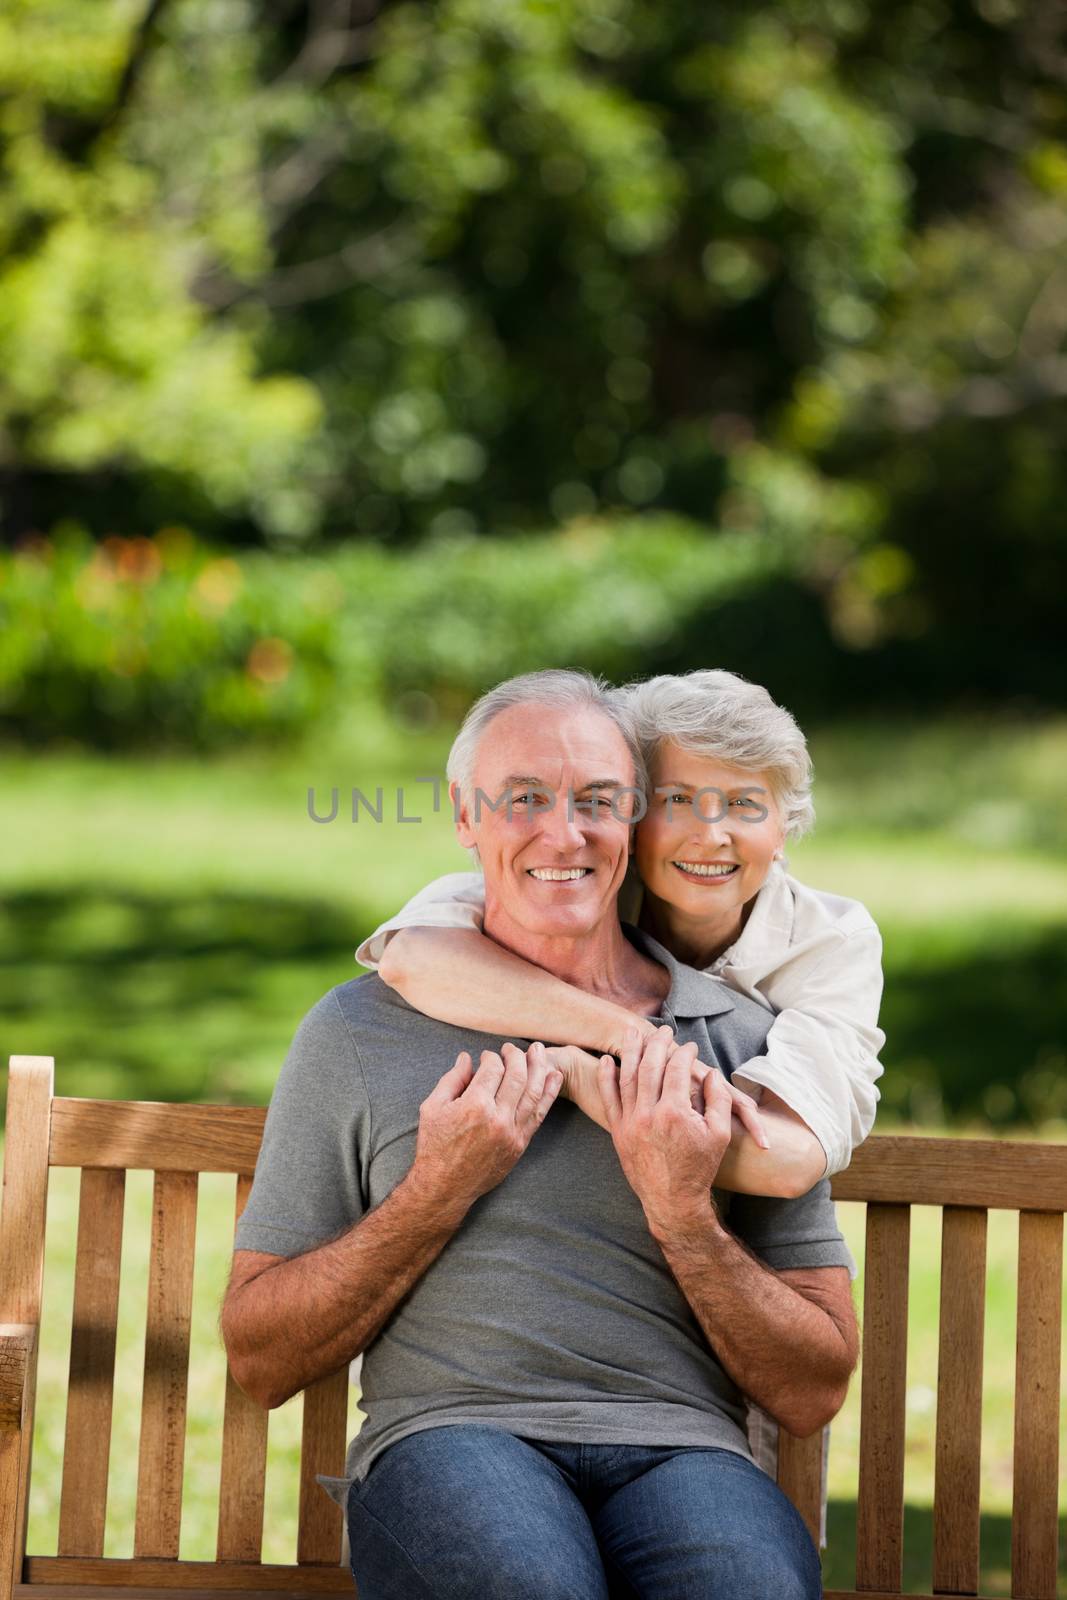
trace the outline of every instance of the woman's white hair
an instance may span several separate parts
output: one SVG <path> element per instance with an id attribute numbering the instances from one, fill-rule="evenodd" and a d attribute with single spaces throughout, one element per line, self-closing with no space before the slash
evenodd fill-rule
<path id="1" fill-rule="evenodd" d="M 631 713 L 609 682 L 582 670 L 546 669 L 520 675 L 504 681 L 482 695 L 469 710 L 452 744 L 446 767 L 449 782 L 458 784 L 462 794 L 473 794 L 476 753 L 482 737 L 492 720 L 503 711 L 520 704 L 534 704 L 563 709 L 595 709 L 612 721 L 620 731 L 632 758 L 634 769 L 634 787 L 643 795 L 647 788 L 647 776 L 640 742 L 637 738 Z"/>
<path id="2" fill-rule="evenodd" d="M 681 675 L 663 675 L 629 683 L 615 691 L 616 697 L 630 712 L 649 772 L 662 744 L 673 743 L 694 754 L 766 774 L 781 813 L 786 837 L 797 840 L 813 827 L 815 815 L 811 794 L 812 765 L 803 733 L 790 712 L 775 703 L 766 689 L 726 670 L 697 670 Z"/>

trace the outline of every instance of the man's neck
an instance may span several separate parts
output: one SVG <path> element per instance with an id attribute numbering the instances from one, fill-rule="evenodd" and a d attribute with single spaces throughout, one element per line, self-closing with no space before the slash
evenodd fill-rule
<path id="1" fill-rule="evenodd" d="M 484 934 L 513 953 L 583 991 L 604 998 L 646 1017 L 660 1015 L 672 982 L 667 968 L 638 950 L 625 935 L 614 913 L 595 929 L 575 938 L 536 935 L 515 922 L 499 907 L 487 902 L 483 926 Z"/>

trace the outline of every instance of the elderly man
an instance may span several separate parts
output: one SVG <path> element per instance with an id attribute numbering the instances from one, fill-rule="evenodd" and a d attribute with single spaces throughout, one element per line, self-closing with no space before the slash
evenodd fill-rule
<path id="1" fill-rule="evenodd" d="M 848 1266 L 825 1182 L 797 1201 L 711 1193 L 732 1136 L 729 1092 L 722 1077 L 759 1050 L 771 1019 L 766 1011 L 677 961 L 651 937 L 618 921 L 615 904 L 631 845 L 630 805 L 641 763 L 626 721 L 597 681 L 579 673 L 547 671 L 503 683 L 471 709 L 448 763 L 461 843 L 477 850 L 486 881 L 485 933 L 530 961 L 664 1024 L 654 1037 L 600 1063 L 607 1132 L 558 1095 L 560 1077 L 540 1042 L 502 1043 L 423 1016 L 372 974 L 333 988 L 303 1019 L 273 1095 L 253 1189 L 240 1223 L 221 1327 L 236 1381 L 269 1407 L 362 1354 L 363 1425 L 331 1490 L 346 1506 L 353 1573 L 361 1600 L 564 1600 L 807 1597 L 821 1594 L 818 1556 L 795 1509 L 751 1459 L 743 1428 L 743 1393 L 799 1436 L 819 1430 L 841 1405 L 858 1348 Z M 706 1066 L 703 1112 L 689 1102 L 695 1060 Z"/>

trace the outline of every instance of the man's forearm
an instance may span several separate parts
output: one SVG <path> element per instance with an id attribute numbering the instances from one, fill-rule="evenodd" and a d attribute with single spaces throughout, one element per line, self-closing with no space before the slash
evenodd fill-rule
<path id="1" fill-rule="evenodd" d="M 405 1295 L 441 1252 L 463 1221 L 467 1205 L 442 1206 L 439 1197 L 422 1188 L 413 1170 L 383 1201 L 343 1235 L 303 1255 L 278 1261 L 228 1293 L 222 1316 L 222 1327 L 232 1370 L 246 1392 L 266 1406 L 276 1406 L 311 1383 L 340 1369 L 369 1346 Z"/>
<path id="2" fill-rule="evenodd" d="M 819 1430 L 840 1408 L 856 1361 L 857 1337 L 850 1299 L 846 1311 L 832 1314 L 790 1286 L 781 1276 L 765 1266 L 723 1225 L 709 1205 L 707 1216 L 699 1215 L 682 1225 L 650 1223 L 650 1228 L 719 1362 L 741 1390 L 799 1438 Z"/>

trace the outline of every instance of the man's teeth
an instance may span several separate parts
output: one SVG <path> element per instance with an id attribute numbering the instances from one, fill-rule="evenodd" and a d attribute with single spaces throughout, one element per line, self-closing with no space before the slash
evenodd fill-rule
<path id="1" fill-rule="evenodd" d="M 541 881 L 568 881 L 583 877 L 592 870 L 584 867 L 569 869 L 529 869 L 532 876 Z"/>
<path id="2" fill-rule="evenodd" d="M 731 874 L 736 868 L 736 864 L 707 864 L 676 861 L 673 864 L 682 869 L 700 876 L 711 877 L 721 877 Z"/>

